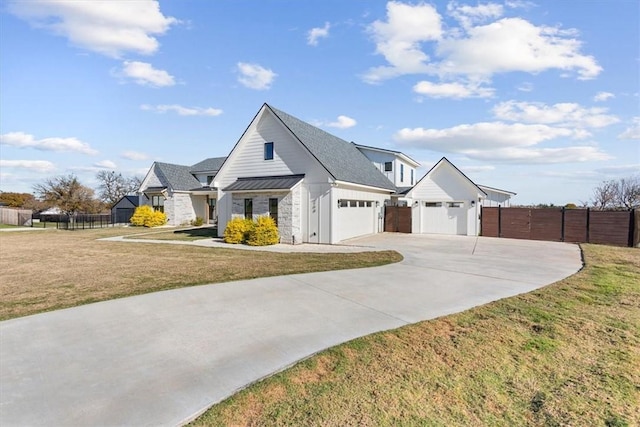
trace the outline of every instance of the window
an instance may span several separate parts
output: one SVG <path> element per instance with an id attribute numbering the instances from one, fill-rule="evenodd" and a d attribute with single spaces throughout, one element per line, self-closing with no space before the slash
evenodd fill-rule
<path id="1" fill-rule="evenodd" d="M 152 206 L 155 211 L 165 212 L 164 211 L 164 196 L 160 195 L 161 196 L 156 195 L 152 197 Z"/>
<path id="2" fill-rule="evenodd" d="M 414 186 L 414 170 L 412 169 L 410 170 L 411 180 L 410 185 Z"/>
<path id="3" fill-rule="evenodd" d="M 450 208 L 459 208 L 463 207 L 463 203 L 461 202 L 448 202 L 447 205 Z"/>
<path id="4" fill-rule="evenodd" d="M 270 198 L 269 201 L 269 214 L 274 221 L 277 227 L 278 223 L 278 199 L 276 198 Z"/>
<path id="5" fill-rule="evenodd" d="M 403 182 L 404 180 L 404 166 L 402 163 L 400 166 L 400 182 Z"/>
<path id="6" fill-rule="evenodd" d="M 435 208 L 443 206 L 441 202 L 425 202 L 425 207 L 430 208 Z"/>
<path id="7" fill-rule="evenodd" d="M 389 172 L 393 170 L 392 167 L 393 163 L 391 162 L 385 162 L 384 166 L 384 170 L 385 172 Z"/>
<path id="8" fill-rule="evenodd" d="M 244 204 L 245 218 L 248 219 L 253 219 L 253 200 L 251 199 L 244 199 Z"/>
<path id="9" fill-rule="evenodd" d="M 272 142 L 266 142 L 264 145 L 264 160 L 272 160 L 274 157 L 274 143 Z"/>
<path id="10" fill-rule="evenodd" d="M 214 176 L 207 176 L 207 181 L 206 179 L 207 185 L 207 186 L 211 186 L 212 182 L 213 182 Z"/>

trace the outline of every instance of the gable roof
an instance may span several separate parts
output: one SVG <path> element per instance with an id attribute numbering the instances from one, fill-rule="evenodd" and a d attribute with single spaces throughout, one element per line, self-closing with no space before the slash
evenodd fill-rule
<path id="1" fill-rule="evenodd" d="M 117 201 L 117 202 L 113 204 L 112 208 L 116 206 L 122 201 L 126 199 L 128 201 L 134 206 L 137 207 L 139 206 L 139 197 L 136 195 L 126 195 L 122 197 Z"/>
<path id="2" fill-rule="evenodd" d="M 187 166 L 172 164 L 168 163 L 156 162 L 155 167 L 157 174 L 161 175 L 159 178 L 165 183 L 174 191 L 187 191 L 202 187 L 202 185 L 191 173 L 191 167 Z"/>
<path id="3" fill-rule="evenodd" d="M 382 148 L 363 145 L 352 142 L 359 150 L 367 150 L 385 153 L 388 153 L 401 158 L 405 161 L 411 165 L 418 168 L 421 164 L 407 155 L 399 151 L 388 149 Z"/>
<path id="4" fill-rule="evenodd" d="M 226 159 L 226 157 L 217 157 L 213 158 L 208 158 L 202 161 L 197 163 L 190 167 L 190 172 L 192 173 L 213 171 L 217 172 L 220 168 Z"/>
<path id="5" fill-rule="evenodd" d="M 478 187 L 484 190 L 500 193 L 508 195 L 514 195 L 514 197 L 517 193 L 505 190 L 503 190 L 488 186 L 478 184 Z"/>
<path id="6" fill-rule="evenodd" d="M 478 193 L 482 194 L 486 196 L 488 194 L 484 191 L 476 184 L 461 171 L 451 162 L 445 157 L 442 157 L 415 185 L 407 194 L 408 195 L 425 179 L 435 170 L 441 166 L 441 165 L 446 164 L 450 166 L 454 170 L 465 180 L 478 191 Z"/>
<path id="7" fill-rule="evenodd" d="M 394 191 L 396 187 L 357 149 L 355 145 L 333 135 L 275 108 L 265 103 L 264 107 L 268 108 L 289 130 L 293 135 L 320 163 L 336 180 Z"/>

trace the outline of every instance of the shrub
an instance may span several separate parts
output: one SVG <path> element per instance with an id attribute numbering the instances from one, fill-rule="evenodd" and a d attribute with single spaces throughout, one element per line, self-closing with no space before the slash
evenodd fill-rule
<path id="1" fill-rule="evenodd" d="M 243 243 L 246 241 L 249 230 L 253 228 L 253 220 L 241 218 L 237 216 L 228 222 L 224 232 L 224 242 L 234 244 Z"/>
<path id="2" fill-rule="evenodd" d="M 191 222 L 193 226 L 198 226 L 196 227 L 202 226 L 204 222 L 203 218 L 199 217 L 197 217 Z"/>
<path id="3" fill-rule="evenodd" d="M 152 207 L 147 205 L 137 207 L 129 222 L 135 226 L 139 226 L 152 227 L 164 225 L 167 221 L 166 215 L 162 212 L 158 211 L 154 211 Z"/>
<path id="4" fill-rule="evenodd" d="M 257 218 L 254 226 L 249 231 L 246 241 L 248 245 L 255 246 L 262 246 L 271 245 L 279 243 L 279 235 L 277 226 L 274 220 L 269 216 L 261 216 Z"/>

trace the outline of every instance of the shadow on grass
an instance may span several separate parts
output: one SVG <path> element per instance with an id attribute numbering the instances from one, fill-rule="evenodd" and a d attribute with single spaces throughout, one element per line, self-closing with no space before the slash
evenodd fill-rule
<path id="1" fill-rule="evenodd" d="M 174 235 L 183 237 L 194 238 L 213 238 L 217 237 L 217 227 L 203 227 L 201 228 L 190 229 L 182 230 L 177 230 L 173 232 Z"/>

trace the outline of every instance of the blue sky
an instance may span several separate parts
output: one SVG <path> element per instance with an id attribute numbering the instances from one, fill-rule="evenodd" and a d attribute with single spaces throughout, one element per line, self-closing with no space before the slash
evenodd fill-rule
<path id="1" fill-rule="evenodd" d="M 33 185 L 50 176 L 75 173 L 85 185 L 95 187 L 95 173 L 103 168 L 129 175 L 144 175 L 154 160 L 189 165 L 208 157 L 226 156 L 265 101 L 348 141 L 402 151 L 423 164 L 423 173 L 445 155 L 475 182 L 516 192 L 515 204 L 587 202 L 598 182 L 640 174 L 639 2 L 632 0 L 462 2 L 458 1 L 402 2 L 330 0 L 288 1 L 263 0 L 99 1 L 7 1 L 0 4 L 0 191 L 32 192 Z"/>

